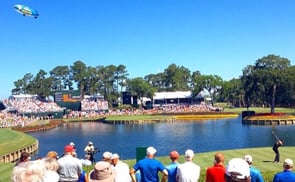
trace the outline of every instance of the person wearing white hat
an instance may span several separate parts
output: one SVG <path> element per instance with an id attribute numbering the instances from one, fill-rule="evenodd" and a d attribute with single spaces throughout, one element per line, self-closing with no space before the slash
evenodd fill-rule
<path id="1" fill-rule="evenodd" d="M 244 159 L 240 158 L 232 158 L 228 163 L 228 164 L 226 167 L 226 172 L 225 179 L 226 177 L 226 182 L 249 182 L 251 181 L 249 165 L 248 164 Z"/>
<path id="2" fill-rule="evenodd" d="M 90 155 L 90 160 L 93 164 L 95 162 L 94 155 L 94 154 L 96 151 L 96 150 L 92 142 L 90 141 L 89 140 L 88 144 L 84 149 L 84 150 L 86 153 L 86 154 Z"/>
<path id="3" fill-rule="evenodd" d="M 116 173 L 115 182 L 131 182 L 131 178 L 129 174 L 129 166 L 125 163 L 120 160 L 120 156 L 116 153 L 115 153 L 113 154 L 112 154 L 111 158 L 111 162 L 114 167 L 114 171 L 116 171 Z"/>
<path id="4" fill-rule="evenodd" d="M 293 170 L 293 161 L 291 159 L 287 158 L 287 160 L 286 158 L 283 164 L 283 171 L 275 174 L 273 180 L 273 182 L 295 182 L 295 175 L 292 170 Z"/>
<path id="5" fill-rule="evenodd" d="M 200 174 L 200 166 L 194 163 L 193 161 L 194 155 L 194 151 L 190 149 L 189 149 L 185 151 L 185 162 L 181 164 L 179 164 L 177 169 L 176 178 L 178 182 L 186 182 L 190 181 L 192 182 L 196 182 L 199 180 Z"/>
<path id="6" fill-rule="evenodd" d="M 165 167 L 159 160 L 155 159 L 155 155 L 157 151 L 155 148 L 150 146 L 146 150 L 146 158 L 140 160 L 130 169 L 130 173 L 132 181 L 132 182 L 136 182 L 137 178 L 136 180 L 135 173 L 138 171 L 140 171 L 140 175 L 141 181 L 158 182 L 159 180 L 159 178 L 158 173 L 161 172 L 164 179 L 167 179 L 168 173 L 168 172 L 165 168 Z"/>
<path id="7" fill-rule="evenodd" d="M 250 172 L 251 182 L 264 182 L 263 176 L 262 176 L 260 171 L 256 168 L 252 166 L 253 160 L 252 156 L 248 154 L 244 156 L 244 160 L 248 163 L 250 168 Z"/>

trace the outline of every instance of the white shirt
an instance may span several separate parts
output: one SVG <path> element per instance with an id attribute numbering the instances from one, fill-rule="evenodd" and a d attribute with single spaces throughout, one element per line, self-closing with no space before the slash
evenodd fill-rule
<path id="1" fill-rule="evenodd" d="M 125 163 L 121 162 L 123 161 L 118 161 L 118 162 L 115 167 L 114 165 L 114 170 L 116 171 L 116 175 L 115 182 L 131 182 L 131 178 L 129 172 L 129 166 Z"/>
<path id="2" fill-rule="evenodd" d="M 176 178 L 178 179 L 178 182 L 197 182 L 200 176 L 200 166 L 199 166 L 191 161 L 187 161 L 187 162 L 178 165 Z"/>

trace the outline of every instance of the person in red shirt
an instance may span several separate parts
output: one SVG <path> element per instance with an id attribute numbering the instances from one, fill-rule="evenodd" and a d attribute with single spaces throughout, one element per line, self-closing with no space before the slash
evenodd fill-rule
<path id="1" fill-rule="evenodd" d="M 206 174 L 206 182 L 225 182 L 225 175 L 224 158 L 224 154 L 219 152 L 215 154 L 214 159 L 214 165 L 208 168 L 207 167 Z"/>

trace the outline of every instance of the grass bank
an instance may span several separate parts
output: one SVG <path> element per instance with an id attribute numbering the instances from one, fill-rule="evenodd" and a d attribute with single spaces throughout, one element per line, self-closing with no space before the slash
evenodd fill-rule
<path id="1" fill-rule="evenodd" d="M 1 128 L 0 131 L 0 137 L 0 155 L 3 155 L 19 149 L 21 149 L 33 144 L 34 143 L 36 139 L 29 135 L 27 135 L 22 132 L 17 131 L 9 129 Z"/>

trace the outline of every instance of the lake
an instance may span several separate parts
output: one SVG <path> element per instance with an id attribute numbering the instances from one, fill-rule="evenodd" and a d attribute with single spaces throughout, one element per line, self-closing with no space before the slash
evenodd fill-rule
<path id="1" fill-rule="evenodd" d="M 286 146 L 295 146 L 295 126 L 291 125 L 271 126 L 245 125 L 241 124 L 241 116 L 233 119 L 210 120 L 202 121 L 178 121 L 166 123 L 140 124 L 106 124 L 98 122 L 88 122 L 84 123 L 78 122 L 68 123 L 54 129 L 42 132 L 28 133 L 39 140 L 39 150 L 36 156 L 45 156 L 49 150 L 56 150 L 62 156 L 64 146 L 71 142 L 76 143 L 77 153 L 79 158 L 83 158 L 84 154 L 84 148 L 90 140 L 101 150 L 95 156 L 97 160 L 101 159 L 101 156 L 104 151 L 109 151 L 113 153 L 118 153 L 122 159 L 132 159 L 136 158 L 136 148 L 141 147 L 154 146 L 157 150 L 157 156 L 167 156 L 171 150 L 177 150 L 180 154 L 184 154 L 185 150 L 189 148 L 193 150 L 197 153 L 203 152 L 241 148 L 262 147 L 270 147 L 270 151 L 275 139 L 272 133 L 273 129 L 278 137 L 285 141 Z"/>

